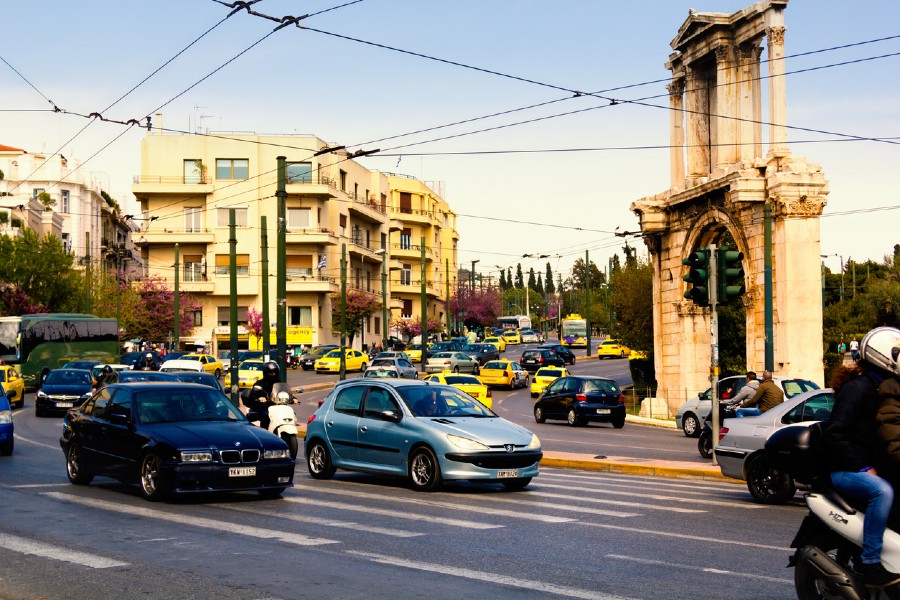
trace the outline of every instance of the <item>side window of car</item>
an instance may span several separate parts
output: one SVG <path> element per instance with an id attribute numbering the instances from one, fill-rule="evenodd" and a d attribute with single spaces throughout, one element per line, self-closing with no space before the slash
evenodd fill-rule
<path id="1" fill-rule="evenodd" d="M 367 387 L 361 386 L 354 386 L 340 391 L 335 399 L 334 410 L 338 412 L 350 415 L 358 416 L 363 396 Z"/>
<path id="2" fill-rule="evenodd" d="M 569 378 L 560 378 L 551 383 L 547 388 L 547 392 L 551 394 L 557 394 L 562 393 L 565 389 L 566 382 Z"/>
<path id="3" fill-rule="evenodd" d="M 374 388 L 369 391 L 366 398 L 365 405 L 364 417 L 367 418 L 379 419 L 382 411 L 397 411 L 397 407 L 393 403 L 389 395 L 385 390 Z"/>
<path id="4" fill-rule="evenodd" d="M 105 419 L 107 406 L 111 396 L 108 388 L 102 388 L 95 396 L 91 402 L 93 403 L 84 412 L 98 419 Z"/>
<path id="5" fill-rule="evenodd" d="M 401 367 L 406 367 L 408 368 L 413 366 L 410 362 L 402 359 L 401 358 L 398 362 Z"/>
<path id="6" fill-rule="evenodd" d="M 116 390 L 107 405 L 106 414 L 106 419 L 109 420 L 112 414 L 122 415 L 127 418 L 130 419 L 132 415 L 131 405 L 132 407 L 131 395 L 128 391 L 122 390 Z"/>
<path id="7" fill-rule="evenodd" d="M 564 378 L 565 384 L 564 391 L 567 393 L 576 393 L 580 391 L 581 383 L 580 379 L 572 378 Z"/>

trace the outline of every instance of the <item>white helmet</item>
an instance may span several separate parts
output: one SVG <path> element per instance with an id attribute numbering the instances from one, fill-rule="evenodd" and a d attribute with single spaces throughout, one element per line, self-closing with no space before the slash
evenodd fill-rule
<path id="1" fill-rule="evenodd" d="M 898 356 L 900 356 L 900 329 L 892 327 L 878 327 L 867 333 L 860 345 L 860 355 L 862 359 L 875 366 L 896 375 L 900 375 L 900 367 L 898 367 Z"/>

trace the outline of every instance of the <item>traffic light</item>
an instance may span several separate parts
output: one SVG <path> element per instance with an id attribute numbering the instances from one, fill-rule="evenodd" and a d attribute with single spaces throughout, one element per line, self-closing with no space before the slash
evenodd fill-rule
<path id="1" fill-rule="evenodd" d="M 740 251 L 718 248 L 716 257 L 717 263 L 717 304 L 727 304 L 743 295 L 746 291 L 744 278 L 745 274 L 742 265 L 743 255 Z"/>
<path id="2" fill-rule="evenodd" d="M 710 271 L 709 273 L 710 251 L 708 248 L 700 248 L 693 252 L 686 258 L 682 260 L 682 264 L 690 267 L 689 273 L 683 276 L 683 280 L 692 286 L 684 292 L 684 298 L 692 301 L 699 306 L 709 306 L 709 290 L 708 286 Z"/>

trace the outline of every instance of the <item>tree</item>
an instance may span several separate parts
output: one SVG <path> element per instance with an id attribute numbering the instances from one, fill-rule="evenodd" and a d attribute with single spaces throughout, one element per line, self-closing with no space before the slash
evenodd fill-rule
<path id="1" fill-rule="evenodd" d="M 573 263 L 572 272 L 572 285 L 574 289 L 583 290 L 586 288 L 586 280 L 587 272 L 585 268 L 585 263 L 584 259 L 580 258 Z M 589 269 L 590 273 L 590 284 L 593 289 L 598 289 L 602 284 L 606 283 L 606 278 L 593 261 L 590 261 Z"/>
<path id="2" fill-rule="evenodd" d="M 549 261 L 546 265 L 546 273 L 545 280 L 546 292 L 549 296 L 549 294 L 554 294 L 556 290 L 554 286 L 552 269 Z"/>
<path id="3" fill-rule="evenodd" d="M 44 211 L 51 211 L 56 204 L 56 202 L 51 196 L 48 192 L 42 192 L 37 196 L 37 200 L 43 205 Z"/>
<path id="4" fill-rule="evenodd" d="M 524 281 L 521 263 L 517 263 L 517 267 L 515 279 L 515 287 L 519 289 L 524 289 Z"/>
<path id="5" fill-rule="evenodd" d="M 354 289 L 349 289 L 346 294 L 346 324 L 345 333 L 351 346 L 355 335 L 360 333 L 363 320 L 367 319 L 378 309 L 382 306 L 380 299 L 373 294 Z M 341 296 L 338 292 L 331 295 L 332 305 L 332 331 L 338 335 L 341 331 Z"/>
<path id="6" fill-rule="evenodd" d="M 512 274 L 511 267 L 507 267 L 507 279 L 506 277 L 507 284 L 507 289 L 511 289 L 514 286 Z"/>
<path id="7" fill-rule="evenodd" d="M 421 319 L 397 319 L 391 325 L 397 329 L 401 335 L 405 337 L 407 342 L 414 338 L 422 334 Z M 428 335 L 442 333 L 444 329 L 443 325 L 439 319 L 427 318 Z"/>
<path id="8" fill-rule="evenodd" d="M 0 281 L 16 286 L 30 304 L 42 306 L 44 310 L 52 312 L 78 312 L 84 308 L 85 290 L 83 276 L 73 268 L 73 257 L 67 252 L 59 238 L 49 235 L 41 239 L 35 231 L 26 228 L 22 230 L 22 237 L 0 236 Z"/>
<path id="9" fill-rule="evenodd" d="M 532 267 L 529 271 L 528 282 L 527 280 L 528 289 L 532 290 L 536 289 L 536 283 L 535 272 Z"/>
<path id="10" fill-rule="evenodd" d="M 245 326 L 251 336 L 258 338 L 261 338 L 265 332 L 265 327 L 262 320 L 262 312 L 253 307 L 247 309 L 247 322 Z"/>
<path id="11" fill-rule="evenodd" d="M 495 289 L 469 291 L 464 289 L 451 296 L 448 305 L 449 312 L 456 317 L 458 321 L 464 323 L 468 328 L 482 327 L 496 324 L 501 312 L 501 303 L 500 292 Z"/>
<path id="12" fill-rule="evenodd" d="M 507 289 L 507 285 L 505 275 L 505 270 L 501 269 L 500 274 L 500 278 L 499 285 L 500 289 L 504 291 Z"/>
<path id="13" fill-rule="evenodd" d="M 126 281 L 118 282 L 119 327 L 122 335 L 127 338 L 134 338 L 151 341 L 166 341 L 172 336 L 174 325 L 174 292 L 161 277 L 151 276 L 130 284 Z M 194 326 L 192 313 L 201 309 L 200 304 L 187 292 L 179 292 L 179 309 L 181 313 L 179 320 L 179 336 L 187 336 Z M 106 289 L 112 290 L 100 304 L 92 304 L 93 312 L 99 316 L 111 318 L 116 316 L 116 279 L 111 273 Z"/>
<path id="14" fill-rule="evenodd" d="M 34 303 L 28 295 L 16 284 L 0 283 L 0 316 L 15 316 L 45 312 L 47 311 L 42 305 Z"/>
<path id="15" fill-rule="evenodd" d="M 636 259 L 624 268 L 613 272 L 610 283 L 612 289 L 610 297 L 616 316 L 616 335 L 627 347 L 647 353 L 647 359 L 629 360 L 629 367 L 636 387 L 655 386 L 655 378 L 653 357 L 654 341 L 652 303 L 652 287 L 653 269 L 649 261 L 644 262 Z"/>
<path id="16" fill-rule="evenodd" d="M 544 295 L 545 291 L 541 273 L 538 273 L 537 276 L 536 290 L 537 290 L 539 294 Z"/>

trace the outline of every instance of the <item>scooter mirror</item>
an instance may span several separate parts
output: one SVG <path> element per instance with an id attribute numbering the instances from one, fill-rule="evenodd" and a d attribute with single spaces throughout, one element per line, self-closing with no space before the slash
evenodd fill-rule
<path id="1" fill-rule="evenodd" d="M 300 387 L 296 387 L 293 391 L 298 394 L 302 393 L 304 392 L 304 388 Z"/>

